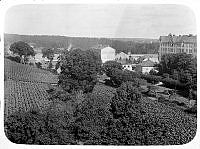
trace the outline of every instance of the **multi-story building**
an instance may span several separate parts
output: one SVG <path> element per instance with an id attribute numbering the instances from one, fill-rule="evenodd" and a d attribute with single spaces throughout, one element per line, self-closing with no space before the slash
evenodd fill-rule
<path id="1" fill-rule="evenodd" d="M 170 53 L 183 53 L 192 54 L 193 56 L 197 56 L 197 36 L 193 36 L 192 34 L 186 35 L 180 35 L 178 36 L 170 34 L 167 36 L 160 36 L 159 40 L 160 44 L 159 51 L 159 60 L 161 60 L 162 55 Z"/>

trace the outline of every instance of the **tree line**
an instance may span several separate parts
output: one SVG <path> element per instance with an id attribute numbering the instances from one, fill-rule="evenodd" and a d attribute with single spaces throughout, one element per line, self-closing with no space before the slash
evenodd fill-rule
<path id="1" fill-rule="evenodd" d="M 153 54 L 158 52 L 159 47 L 159 43 L 157 40 L 153 39 L 152 38 L 152 42 L 150 42 L 150 39 L 146 40 L 145 39 L 141 39 L 141 41 L 137 41 L 139 40 L 133 38 L 129 40 L 122 39 L 102 38 L 98 38 L 78 37 L 74 37 L 58 36 L 54 36 L 40 35 L 42 36 L 36 35 L 21 35 L 9 34 L 5 34 L 5 43 L 13 43 L 17 41 L 23 41 L 29 43 L 34 43 L 36 47 L 55 48 L 53 49 L 62 48 L 67 49 L 71 43 L 75 48 L 79 48 L 83 50 L 87 50 L 97 45 L 108 45 L 114 48 L 114 50 L 115 48 L 117 53 L 124 52 L 126 53 L 129 52 L 136 54 Z"/>

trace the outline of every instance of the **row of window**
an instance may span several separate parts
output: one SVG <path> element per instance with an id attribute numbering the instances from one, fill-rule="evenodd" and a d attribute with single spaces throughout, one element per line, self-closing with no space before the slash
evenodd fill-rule
<path id="1" fill-rule="evenodd" d="M 196 44 L 194 43 L 189 44 L 185 44 L 181 43 L 182 44 L 178 44 L 174 43 L 176 44 L 170 43 L 161 43 L 160 46 L 163 47 L 178 47 L 176 46 L 183 47 L 191 47 L 192 48 L 196 46 Z"/>
<path id="2" fill-rule="evenodd" d="M 185 53 L 183 52 L 189 53 L 193 53 L 193 49 L 189 48 L 190 49 L 183 49 L 179 48 L 175 49 L 171 48 L 161 48 L 161 52 L 165 52 L 165 53 L 169 52 L 174 53 L 182 53 L 180 52 Z M 195 48 L 194 51 L 195 53 Z"/>

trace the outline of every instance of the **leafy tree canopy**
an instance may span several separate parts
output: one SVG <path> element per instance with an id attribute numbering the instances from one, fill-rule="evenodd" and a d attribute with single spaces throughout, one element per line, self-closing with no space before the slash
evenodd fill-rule
<path id="1" fill-rule="evenodd" d="M 103 70 L 106 74 L 106 75 L 110 77 L 111 76 L 111 72 L 113 69 L 117 69 L 122 70 L 122 66 L 121 63 L 119 63 L 115 61 L 106 61 L 103 65 Z"/>
<path id="2" fill-rule="evenodd" d="M 54 56 L 54 52 L 53 49 L 47 48 L 49 49 L 44 48 L 43 50 L 42 48 L 42 52 L 43 56 L 42 55 L 43 58 L 47 57 L 48 59 L 52 61 Z"/>
<path id="3" fill-rule="evenodd" d="M 30 46 L 26 43 L 22 41 L 17 41 L 19 42 L 16 42 L 12 44 L 11 45 L 9 50 L 13 52 L 14 54 L 18 54 L 21 58 L 22 61 L 22 57 L 23 55 L 25 60 L 26 58 L 26 57 L 30 56 L 34 56 L 35 54 L 35 53 L 32 47 Z"/>
<path id="4" fill-rule="evenodd" d="M 97 56 L 91 51 L 83 51 L 79 49 L 73 49 L 75 50 L 65 52 L 61 59 L 61 72 L 59 78 L 59 83 L 66 91 L 71 92 L 77 90 L 82 90 L 84 93 L 92 91 L 93 88 L 97 81 L 97 75 L 98 71 L 100 68 L 101 64 L 101 60 L 99 60 Z"/>
<path id="5" fill-rule="evenodd" d="M 173 74 L 174 71 L 178 71 L 179 72 L 187 70 L 192 71 L 190 72 L 194 71 L 196 63 L 195 64 L 195 60 L 192 56 L 192 55 L 184 53 L 179 53 L 175 54 L 167 54 L 162 56 L 161 61 L 159 67 L 159 71 L 162 75 L 164 73 Z"/>

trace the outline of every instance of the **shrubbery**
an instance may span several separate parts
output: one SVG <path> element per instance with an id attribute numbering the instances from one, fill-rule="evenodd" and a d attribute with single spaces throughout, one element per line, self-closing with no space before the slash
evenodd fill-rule
<path id="1" fill-rule="evenodd" d="M 104 145 L 145 145 L 178 144 L 187 143 L 193 136 L 195 129 L 192 119 L 189 122 L 189 119 L 179 112 L 170 110 L 166 107 L 160 105 L 153 102 L 146 103 L 134 82 L 124 82 L 117 90 L 117 91 L 108 96 L 107 89 L 104 91 L 96 90 L 92 93 L 88 93 L 87 95 L 75 94 L 73 95 L 68 93 L 66 94 L 62 91 L 55 93 L 52 99 L 53 103 L 47 111 L 42 114 L 33 111 L 26 113 L 17 113 L 9 117 L 5 123 L 6 136 L 13 142 L 24 144 L 81 144 Z M 162 119 L 164 115 L 169 119 Z M 174 118 L 179 120 L 175 121 L 174 122 Z M 176 117 L 173 116 L 177 113 Z M 185 122 L 184 125 L 181 123 Z"/>
<path id="2" fill-rule="evenodd" d="M 157 76 L 148 74 L 141 74 L 141 78 L 145 79 L 146 81 L 147 79 L 147 82 L 155 84 L 161 81 L 162 79 L 162 77 L 161 76 Z"/>
<path id="3" fill-rule="evenodd" d="M 185 84 L 183 84 L 177 80 L 176 80 L 169 78 L 164 78 L 166 79 L 162 79 L 162 81 L 166 87 L 176 89 L 184 89 L 185 88 Z"/>
<path id="4" fill-rule="evenodd" d="M 14 62 L 20 63 L 21 62 L 21 58 L 18 56 L 12 57 L 14 56 L 9 56 L 5 58 L 12 60 L 10 61 L 16 61 Z"/>

